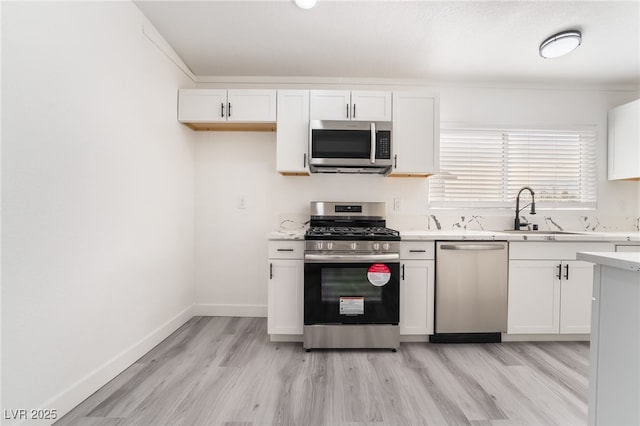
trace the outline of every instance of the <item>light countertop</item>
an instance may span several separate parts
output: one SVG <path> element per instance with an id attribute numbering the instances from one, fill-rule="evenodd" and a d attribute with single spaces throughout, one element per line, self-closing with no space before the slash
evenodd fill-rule
<path id="1" fill-rule="evenodd" d="M 544 231 L 512 233 L 497 231 L 481 231 L 465 230 L 443 231 L 432 231 L 412 230 L 410 231 L 401 231 L 401 236 L 402 240 L 492 240 L 515 241 L 576 241 L 631 242 L 640 242 L 640 232 L 579 232 L 564 234 L 545 233 Z"/>
<path id="2" fill-rule="evenodd" d="M 577 252 L 576 259 L 598 264 L 631 271 L 636 272 L 640 272 L 640 253 L 630 252 L 632 253 L 624 252 Z"/>
<path id="3" fill-rule="evenodd" d="M 270 232 L 267 236 L 267 240 L 304 240 L 304 235 L 307 229 L 296 229 L 292 230 L 277 230 Z"/>
<path id="4" fill-rule="evenodd" d="M 515 233 L 509 233 L 497 231 L 462 230 L 411 230 L 399 231 L 403 241 L 411 241 L 460 240 L 477 240 L 526 241 L 571 241 L 575 242 L 586 241 L 619 242 L 640 242 L 640 232 L 629 231 L 625 232 L 583 232 L 577 231 L 571 234 L 550 234 L 543 231 Z M 295 229 L 293 230 L 278 230 L 270 232 L 266 237 L 270 240 L 303 240 L 306 229 Z"/>

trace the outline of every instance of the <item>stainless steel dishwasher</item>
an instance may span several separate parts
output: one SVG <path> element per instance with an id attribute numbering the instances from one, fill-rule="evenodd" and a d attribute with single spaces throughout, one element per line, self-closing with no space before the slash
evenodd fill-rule
<path id="1" fill-rule="evenodd" d="M 501 342 L 501 333 L 507 331 L 507 290 L 508 268 L 508 243 L 497 241 L 457 241 L 449 242 L 441 241 L 436 243 L 436 252 L 435 319 L 435 333 L 429 340 L 434 343 L 455 342 Z"/>

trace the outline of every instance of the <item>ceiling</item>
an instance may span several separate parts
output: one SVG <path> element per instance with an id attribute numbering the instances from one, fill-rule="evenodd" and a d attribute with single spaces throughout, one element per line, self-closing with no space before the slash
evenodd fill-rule
<path id="1" fill-rule="evenodd" d="M 322 77 L 404 79 L 443 81 L 568 83 L 610 85 L 640 85 L 640 1 L 370 1 L 319 0 L 313 9 L 301 10 L 291 0 L 231 1 L 214 0 L 204 1 L 139 0 L 134 2 L 172 47 L 196 76 Z M 579 29 L 583 35 L 582 45 L 567 56 L 554 59 L 542 59 L 538 53 L 538 46 L 548 36 L 567 29 Z"/>

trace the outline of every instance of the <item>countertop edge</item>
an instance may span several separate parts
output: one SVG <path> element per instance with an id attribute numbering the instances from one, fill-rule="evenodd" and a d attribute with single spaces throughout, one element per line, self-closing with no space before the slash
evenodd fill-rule
<path id="1" fill-rule="evenodd" d="M 516 242 L 543 242 L 547 241 L 566 242 L 610 242 L 615 243 L 619 242 L 630 243 L 635 243 L 640 242 L 640 233 L 631 232 L 601 233 L 552 234 L 520 234 L 504 233 L 497 231 L 470 231 L 466 232 L 434 231 L 400 231 L 402 241 L 423 241 L 448 240 L 488 240 Z"/>
<path id="2" fill-rule="evenodd" d="M 578 252 L 576 255 L 576 259 L 585 261 L 605 266 L 632 271 L 633 272 L 640 272 L 640 253 L 607 252 Z"/>
<path id="3" fill-rule="evenodd" d="M 593 233 L 559 234 L 518 234 L 504 233 L 497 231 L 428 231 L 410 230 L 408 231 L 400 231 L 401 241 L 471 240 L 488 241 L 531 242 L 599 242 L 622 243 L 640 243 L 640 233 L 633 232 Z M 271 241 L 277 241 L 279 240 L 288 241 L 292 240 L 299 241 L 304 241 L 304 230 L 278 230 L 267 233 L 267 239 Z"/>

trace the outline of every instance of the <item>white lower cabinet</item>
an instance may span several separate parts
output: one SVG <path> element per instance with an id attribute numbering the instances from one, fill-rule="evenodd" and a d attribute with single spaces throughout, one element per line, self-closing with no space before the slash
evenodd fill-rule
<path id="1" fill-rule="evenodd" d="M 560 327 L 559 332 L 562 334 L 586 334 L 590 333 L 591 317 L 591 308 L 593 289 L 593 273 L 594 265 L 590 263 L 581 261 L 562 261 L 562 268 L 563 270 L 562 275 L 560 301 Z"/>
<path id="2" fill-rule="evenodd" d="M 400 335 L 428 335 L 433 334 L 434 326 L 434 285 L 435 271 L 433 242 L 401 242 L 401 270 L 400 293 Z"/>
<path id="3" fill-rule="evenodd" d="M 582 334 L 590 332 L 590 314 L 593 266 L 589 263 L 578 261 L 519 260 L 510 261 L 509 271 L 508 333 L 537 334 Z"/>
<path id="4" fill-rule="evenodd" d="M 267 319 L 268 335 L 301 335 L 303 331 L 304 263 L 303 257 L 304 243 L 300 241 L 270 241 L 269 246 L 269 267 Z"/>
<path id="5" fill-rule="evenodd" d="M 510 243 L 508 307 L 508 334 L 590 334 L 590 326 L 593 278 L 593 264 L 586 262 L 573 260 L 577 251 L 612 251 L 612 245 L 608 243 L 572 243 L 558 242 L 540 243 L 536 242 L 520 243 Z"/>

